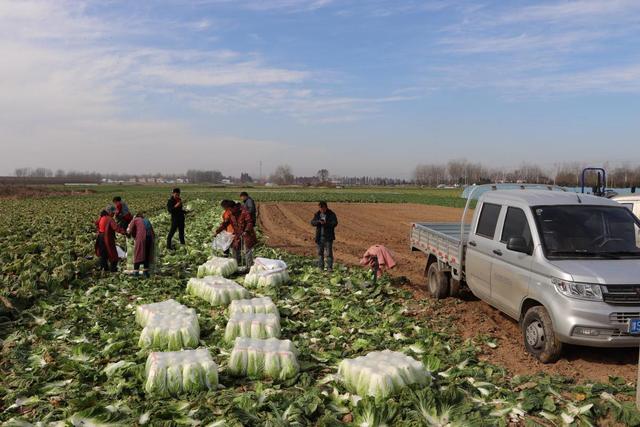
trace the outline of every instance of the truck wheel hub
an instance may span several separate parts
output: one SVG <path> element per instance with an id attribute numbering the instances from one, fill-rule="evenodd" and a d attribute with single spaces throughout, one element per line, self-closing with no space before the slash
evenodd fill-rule
<path id="1" fill-rule="evenodd" d="M 540 321 L 533 321 L 527 326 L 526 331 L 526 339 L 528 344 L 532 347 L 536 349 L 542 348 L 544 344 L 545 338 L 544 330 Z"/>

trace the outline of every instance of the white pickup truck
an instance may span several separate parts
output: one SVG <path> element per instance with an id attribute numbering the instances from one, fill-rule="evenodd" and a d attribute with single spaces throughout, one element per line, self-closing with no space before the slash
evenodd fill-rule
<path id="1" fill-rule="evenodd" d="M 460 286 L 466 284 L 477 297 L 505 313 L 520 323 L 526 350 L 543 362 L 554 362 L 561 354 L 563 343 L 602 347 L 638 347 L 640 340 L 640 290 L 640 249 L 637 238 L 640 232 L 640 221 L 628 209 L 609 199 L 562 191 L 557 187 L 534 189 L 523 185 L 521 189 L 501 190 L 494 186 L 477 186 L 486 190 L 479 198 L 471 224 L 465 224 L 464 219 L 474 195 L 469 196 L 461 224 L 415 223 L 411 225 L 410 242 L 412 250 L 421 251 L 427 256 L 425 273 L 429 291 L 436 299 L 458 294 Z"/>

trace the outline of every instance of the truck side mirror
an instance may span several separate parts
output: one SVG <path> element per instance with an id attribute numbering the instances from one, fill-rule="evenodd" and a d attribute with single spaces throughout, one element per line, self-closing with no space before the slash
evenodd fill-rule
<path id="1" fill-rule="evenodd" d="M 523 237 L 509 237 L 507 244 L 507 249 L 512 251 L 521 253 L 530 254 L 530 247 L 526 241 Z"/>

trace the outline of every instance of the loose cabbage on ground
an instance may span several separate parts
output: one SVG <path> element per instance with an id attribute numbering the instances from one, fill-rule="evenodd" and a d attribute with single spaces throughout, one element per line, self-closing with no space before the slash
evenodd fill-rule
<path id="1" fill-rule="evenodd" d="M 413 384 L 426 384 L 431 376 L 422 363 L 402 353 L 385 350 L 370 353 L 365 356 L 358 357 L 354 359 L 346 359 L 341 362 L 338 369 L 338 373 L 349 388 L 360 396 L 372 396 L 377 399 L 383 399 L 399 391 L 406 386 Z"/>
<path id="2" fill-rule="evenodd" d="M 246 299 L 250 297 L 250 292 L 235 282 L 220 276 L 207 276 L 203 278 L 191 278 L 187 284 L 187 293 L 197 296 L 207 301 L 212 305 L 217 306 L 225 306 L 234 300 Z"/>
<path id="3" fill-rule="evenodd" d="M 254 263 L 249 272 L 245 277 L 244 283 L 246 286 L 259 287 L 269 287 L 289 283 L 289 277 L 286 264 L 284 261 L 275 259 L 268 259 L 259 257 L 255 259 Z"/>
<path id="4" fill-rule="evenodd" d="M 227 324 L 225 332 L 225 340 L 228 342 L 234 342 L 235 338 L 240 337 L 247 337 L 260 339 L 273 338 L 279 338 L 281 330 L 279 320 L 279 316 L 272 314 L 236 313 L 231 316 Z"/>
<path id="5" fill-rule="evenodd" d="M 145 375 L 146 373 L 145 391 L 149 394 L 165 397 L 171 395 L 198 392 L 204 390 L 215 390 L 218 385 L 218 366 L 212 359 L 207 349 L 198 349 L 170 352 L 154 352 L 149 355 L 146 364 Z"/>
<path id="6" fill-rule="evenodd" d="M 273 379 L 285 380 L 294 377 L 299 371 L 299 365 L 297 359 L 297 350 L 291 341 L 272 338 L 266 339 L 258 339 L 238 337 L 235 341 L 228 365 L 228 370 L 230 374 L 238 376 L 247 376 L 251 378 L 262 378 L 267 377 Z"/>
<path id="7" fill-rule="evenodd" d="M 214 256 L 198 267 L 197 276 L 198 278 L 202 278 L 206 276 L 216 276 L 229 277 L 238 271 L 238 265 L 236 260 L 232 258 L 228 258 L 216 257 Z"/>
<path id="8" fill-rule="evenodd" d="M 143 328 L 138 343 L 141 348 L 150 348 L 162 350 L 177 350 L 197 347 L 199 343 L 200 330 L 196 311 L 172 300 L 162 302 L 143 305 L 138 307 L 136 313 L 136 320 Z"/>
<path id="9" fill-rule="evenodd" d="M 259 298 L 233 300 L 229 306 L 229 315 L 241 313 L 268 314 L 274 314 L 279 316 L 279 312 L 277 307 L 273 302 L 270 297 L 261 297 Z"/>

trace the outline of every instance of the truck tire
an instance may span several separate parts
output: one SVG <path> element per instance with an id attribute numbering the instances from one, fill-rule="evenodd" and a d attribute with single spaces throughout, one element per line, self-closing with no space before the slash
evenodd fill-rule
<path id="1" fill-rule="evenodd" d="M 427 277 L 427 283 L 429 292 L 434 298 L 438 299 L 442 299 L 446 298 L 449 294 L 449 280 L 446 273 L 441 271 L 438 266 L 437 262 L 433 262 L 428 268 Z"/>
<path id="2" fill-rule="evenodd" d="M 527 351 L 543 363 L 552 363 L 558 360 L 562 352 L 562 343 L 558 340 L 554 331 L 552 321 L 546 309 L 542 306 L 534 306 L 528 310 L 525 314 L 521 325 L 525 347 Z"/>

